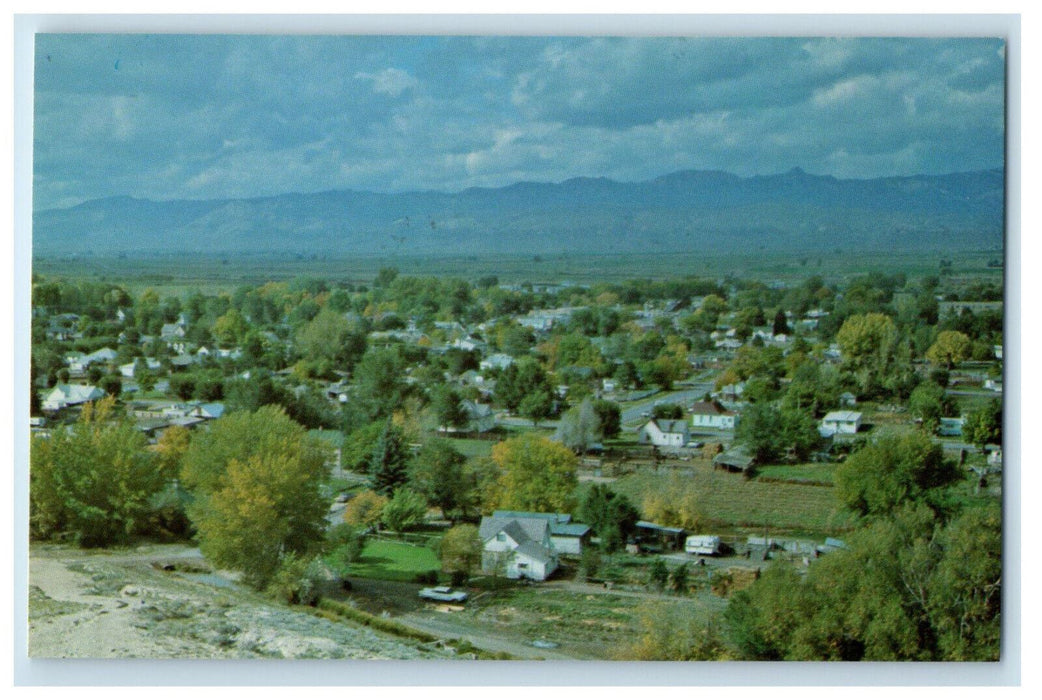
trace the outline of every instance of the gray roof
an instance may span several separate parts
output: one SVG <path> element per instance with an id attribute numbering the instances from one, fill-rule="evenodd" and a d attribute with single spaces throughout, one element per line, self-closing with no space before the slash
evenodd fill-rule
<path id="1" fill-rule="evenodd" d="M 591 528 L 587 524 L 571 522 L 571 515 L 563 513 L 540 513 L 517 511 L 496 510 L 493 514 L 493 518 L 500 518 L 542 519 L 548 522 L 550 526 L 550 534 L 554 536 L 581 537 L 587 534 Z"/>
<path id="2" fill-rule="evenodd" d="M 683 434 L 689 432 L 687 420 L 653 419 L 652 419 L 652 422 L 656 424 L 663 433 L 679 433 Z"/>
<path id="3" fill-rule="evenodd" d="M 552 557 L 547 549 L 536 543 L 531 541 L 527 541 L 520 544 L 515 551 L 516 551 L 543 564 L 549 563 L 552 559 Z"/>
<path id="4" fill-rule="evenodd" d="M 540 544 L 546 536 L 549 524 L 546 520 L 537 518 L 509 518 L 483 517 L 479 529 L 479 535 L 482 541 L 486 541 L 502 531 L 514 540 L 520 544 L 527 540 Z"/>

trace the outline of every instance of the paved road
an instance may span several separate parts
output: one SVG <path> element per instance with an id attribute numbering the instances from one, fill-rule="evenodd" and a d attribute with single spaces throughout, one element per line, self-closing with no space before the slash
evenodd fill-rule
<path id="1" fill-rule="evenodd" d="M 671 392 L 661 392 L 645 400 L 624 409 L 621 414 L 623 424 L 641 422 L 644 417 L 642 413 L 651 411 L 654 405 L 676 403 L 686 407 L 693 402 L 701 400 L 705 394 L 712 391 L 714 387 L 713 382 L 698 382 L 685 389 Z"/>

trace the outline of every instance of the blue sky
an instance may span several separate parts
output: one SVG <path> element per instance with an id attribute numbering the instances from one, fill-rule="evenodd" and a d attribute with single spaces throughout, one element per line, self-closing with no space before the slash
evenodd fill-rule
<path id="1" fill-rule="evenodd" d="M 717 169 L 746 176 L 782 172 L 794 168 L 844 178 L 943 173 L 1002 167 L 1004 143 L 1004 44 L 996 39 L 708 38 L 135 35 L 40 34 L 35 38 L 34 209 L 68 206 L 93 198 L 126 195 L 154 199 L 248 197 L 336 189 L 454 191 L 475 186 L 496 187 L 523 180 L 558 181 L 579 175 L 638 181 L 681 169 Z"/>

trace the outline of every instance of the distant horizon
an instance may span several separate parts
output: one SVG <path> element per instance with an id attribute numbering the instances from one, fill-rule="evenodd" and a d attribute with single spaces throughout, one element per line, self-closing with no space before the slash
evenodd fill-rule
<path id="1" fill-rule="evenodd" d="M 874 180 L 893 180 L 923 178 L 935 178 L 1001 171 L 1005 170 L 1005 165 L 996 167 L 933 173 L 927 172 L 871 177 L 838 177 L 834 175 L 810 172 L 800 166 L 796 166 L 777 172 L 742 175 L 727 170 L 690 168 L 666 172 L 646 178 L 635 180 L 618 179 L 601 175 L 577 175 L 558 180 L 521 180 L 494 187 L 473 186 L 462 189 L 438 189 L 434 188 L 388 191 L 350 187 L 309 190 L 290 190 L 273 194 L 239 197 L 175 198 L 157 198 L 137 196 L 128 193 L 116 194 L 88 199 L 67 206 L 33 209 L 34 213 L 74 209 L 85 204 L 122 199 L 155 203 L 178 202 L 251 201 L 298 195 L 302 196 L 349 192 L 392 196 L 397 195 L 420 194 L 454 195 L 472 191 L 497 191 L 520 185 L 560 185 L 568 182 L 605 180 L 619 184 L 639 184 L 687 173 L 710 173 L 726 175 L 745 180 L 779 177 L 800 172 L 810 177 L 841 181 L 864 182 Z"/>

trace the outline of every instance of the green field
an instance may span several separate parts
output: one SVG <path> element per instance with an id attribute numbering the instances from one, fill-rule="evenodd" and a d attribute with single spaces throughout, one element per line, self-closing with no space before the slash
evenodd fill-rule
<path id="1" fill-rule="evenodd" d="M 183 296 L 196 291 L 207 293 L 230 292 L 241 286 L 306 277 L 326 279 L 334 283 L 370 284 L 381 267 L 395 266 L 404 275 L 457 277 L 470 280 L 495 274 L 502 283 L 571 281 L 577 283 L 619 282 L 629 279 L 663 279 L 691 276 L 716 278 L 729 275 L 744 279 L 799 282 L 811 275 L 821 275 L 828 283 L 875 271 L 887 273 L 902 272 L 910 277 L 937 274 L 940 258 L 952 259 L 951 277 L 979 277 L 1001 281 L 1002 269 L 987 267 L 987 261 L 997 256 L 994 251 L 927 253 L 917 252 L 861 253 L 857 255 L 809 253 L 707 254 L 699 251 L 662 254 L 588 255 L 549 255 L 538 261 L 529 256 L 449 256 L 440 258 L 397 256 L 343 258 L 262 254 L 238 255 L 233 258 L 202 254 L 190 255 L 59 257 L 33 258 L 33 273 L 51 277 L 103 280 L 123 285 L 136 295 L 151 287 L 162 295 Z"/>
<path id="2" fill-rule="evenodd" d="M 350 565 L 350 575 L 366 578 L 407 582 L 413 582 L 417 575 L 440 570 L 441 564 L 435 552 L 426 547 L 388 541 L 370 539 L 364 548 L 361 557 Z"/>
<path id="3" fill-rule="evenodd" d="M 611 484 L 610 488 L 628 496 L 639 509 L 646 496 L 678 488 L 687 489 L 694 493 L 699 510 L 709 529 L 725 536 L 732 531 L 769 528 L 773 531 L 783 531 L 802 534 L 836 534 L 853 526 L 853 517 L 841 508 L 831 487 L 791 483 L 763 482 L 700 465 L 692 468 L 693 475 L 676 477 L 663 473 L 641 473 L 624 476 Z"/>
<path id="4" fill-rule="evenodd" d="M 804 464 L 782 465 L 772 465 L 757 468 L 757 477 L 766 480 L 781 480 L 797 482 L 820 482 L 833 484 L 837 465 L 826 463 L 806 463 Z"/>

